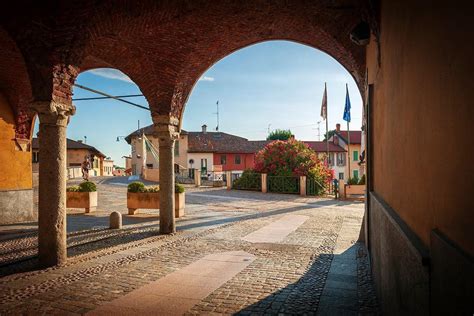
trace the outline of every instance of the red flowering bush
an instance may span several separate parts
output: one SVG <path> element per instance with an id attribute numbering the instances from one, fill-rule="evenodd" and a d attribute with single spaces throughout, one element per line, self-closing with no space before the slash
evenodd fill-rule
<path id="1" fill-rule="evenodd" d="M 322 160 L 318 158 L 317 154 L 304 143 L 300 141 L 292 140 L 287 141 L 275 141 L 270 143 L 264 148 L 256 154 L 255 161 L 255 171 L 275 176 L 304 176 L 317 180 L 321 185 L 326 185 L 328 181 L 332 179 L 332 172 Z"/>

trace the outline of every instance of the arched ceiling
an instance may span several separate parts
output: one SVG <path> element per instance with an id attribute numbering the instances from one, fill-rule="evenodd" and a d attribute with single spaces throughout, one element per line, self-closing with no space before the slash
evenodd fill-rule
<path id="1" fill-rule="evenodd" d="M 65 2 L 58 6 L 44 6 L 40 9 L 23 5 L 22 17 L 16 18 L 13 13 L 0 15 L 0 22 L 14 39 L 25 61 L 31 83 L 33 98 L 42 98 L 55 94 L 54 90 L 68 90 L 78 72 L 99 67 L 110 67 L 118 69 L 128 75 L 139 87 L 146 97 L 153 112 L 157 114 L 181 117 L 185 103 L 195 83 L 205 70 L 224 57 L 241 48 L 263 41 L 277 39 L 299 42 L 324 51 L 340 62 L 352 75 L 362 90 L 365 67 L 365 48 L 351 43 L 349 33 L 358 22 L 368 19 L 367 1 L 347 0 L 334 0 L 316 1 L 312 0 L 238 1 L 229 0 L 215 1 L 210 0 L 154 1 L 97 1 L 85 0 L 77 3 Z M 70 95 L 62 93 L 61 97 L 70 99 Z M 11 11 L 16 8 L 4 8 Z"/>

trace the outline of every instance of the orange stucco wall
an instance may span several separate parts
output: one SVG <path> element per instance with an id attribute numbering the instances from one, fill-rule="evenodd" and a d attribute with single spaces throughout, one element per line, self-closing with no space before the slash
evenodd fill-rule
<path id="1" fill-rule="evenodd" d="M 14 139 L 15 137 L 14 115 L 8 102 L 4 95 L 0 92 L 0 190 L 7 190 L 32 189 L 31 151 L 20 151 Z"/>
<path id="2" fill-rule="evenodd" d="M 469 253 L 474 256 L 474 240 L 472 231 L 474 226 L 474 204 L 472 196 L 474 189 L 474 174 L 473 123 L 474 115 L 473 90 L 465 87 L 473 87 L 473 66 L 474 46 L 472 42 L 472 20 L 466 18 L 463 9 L 457 6 L 417 6 L 415 1 L 382 1 L 380 33 L 380 69 L 377 60 L 377 45 L 373 40 L 368 48 L 367 59 L 369 82 L 374 84 L 373 124 L 374 154 L 373 158 L 374 190 L 394 209 L 428 247 L 431 229 L 437 228 L 455 243 Z"/>

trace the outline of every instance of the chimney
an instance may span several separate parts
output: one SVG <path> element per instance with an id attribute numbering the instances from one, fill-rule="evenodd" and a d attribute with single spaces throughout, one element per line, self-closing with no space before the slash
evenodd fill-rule
<path id="1" fill-rule="evenodd" d="M 340 126 L 341 126 L 338 122 L 336 125 L 336 131 L 339 132 L 340 132 Z"/>
<path id="2" fill-rule="evenodd" d="M 206 133 L 207 131 L 207 125 L 205 124 L 203 125 L 202 126 L 202 133 Z"/>
<path id="3" fill-rule="evenodd" d="M 295 135 L 292 134 L 292 136 L 291 134 L 288 140 L 294 141 L 295 139 Z"/>

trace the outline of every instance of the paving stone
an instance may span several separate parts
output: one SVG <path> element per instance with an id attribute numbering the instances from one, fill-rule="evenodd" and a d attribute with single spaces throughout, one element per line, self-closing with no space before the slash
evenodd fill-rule
<path id="1" fill-rule="evenodd" d="M 164 279 L 171 285 L 164 294 L 174 294 L 180 279 L 172 276 L 186 271 L 194 279 L 187 284 L 189 295 L 183 293 L 181 305 L 177 299 L 159 302 L 152 297 L 146 297 L 150 306 L 149 312 L 200 314 L 222 313 L 237 314 L 304 314 L 311 315 L 317 312 L 332 311 L 339 313 L 346 311 L 327 304 L 323 301 L 342 302 L 360 312 L 377 313 L 378 307 L 371 281 L 368 260 L 361 244 L 354 244 L 356 227 L 362 223 L 363 205 L 285 195 L 239 192 L 214 189 L 204 191 L 192 190 L 187 197 L 188 217 L 178 220 L 178 234 L 158 237 L 156 219 L 139 222 L 124 218 L 124 229 L 120 235 L 101 228 L 69 233 L 67 241 L 75 245 L 70 251 L 71 258 L 65 266 L 19 274 L 15 273 L 0 279 L 0 314 L 15 314 L 30 313 L 41 314 L 86 313 L 103 305 L 105 311 L 119 315 L 135 311 L 129 304 L 118 311 L 106 304 L 134 292 L 150 295 L 146 285 Z M 305 217 L 304 221 L 282 238 L 265 243 L 253 244 L 241 238 L 289 215 Z M 17 250 L 33 251 L 35 237 L 31 235 L 7 244 L 0 240 L 0 257 L 8 252 L 1 250 L 10 247 Z M 230 278 L 224 283 L 214 283 L 210 274 L 214 269 Z M 77 215 L 78 227 L 86 223 L 101 223 L 93 216 Z M 186 270 L 188 266 L 204 258 L 208 260 L 206 267 Z M 228 272 L 216 267 L 223 262 L 231 267 Z M 124 189 L 104 188 L 123 195 Z M 241 255 L 221 256 L 215 254 L 233 252 Z M 246 262 L 246 254 L 250 254 L 254 260 Z M 240 263 L 247 264 L 242 270 Z M 233 199 L 226 199 L 227 193 Z"/>

